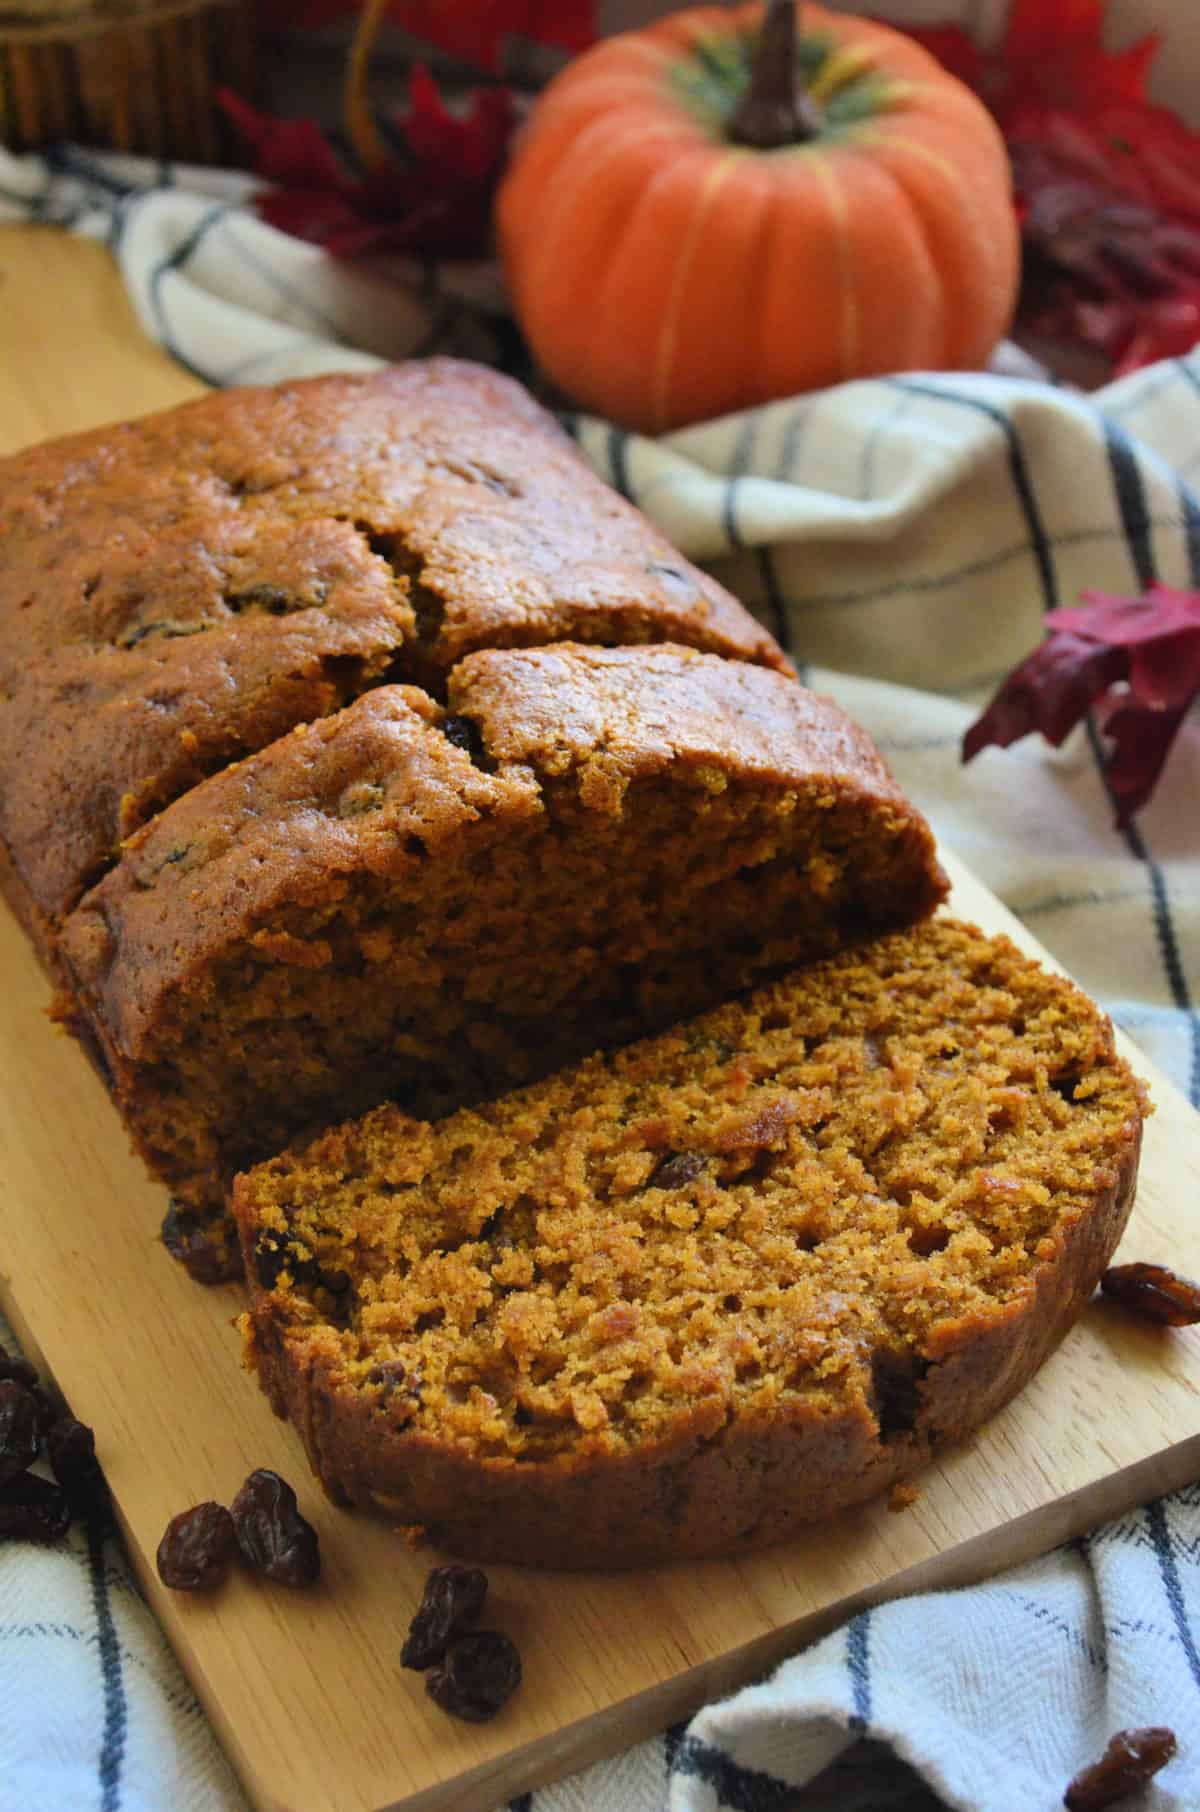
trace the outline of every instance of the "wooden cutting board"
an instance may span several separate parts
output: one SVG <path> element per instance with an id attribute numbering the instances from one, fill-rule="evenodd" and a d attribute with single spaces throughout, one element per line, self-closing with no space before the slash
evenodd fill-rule
<path id="1" fill-rule="evenodd" d="M 863 1606 L 911 1591 L 964 1583 L 1036 1553 L 1200 1472 L 1200 1330 L 1156 1331 L 1095 1304 L 1023 1396 L 978 1437 L 931 1469 L 915 1507 L 895 1516 L 878 1504 L 753 1558 L 618 1575 L 547 1575 L 493 1568 L 494 1621 L 517 1640 L 525 1659 L 525 1685 L 501 1719 L 479 1728 L 453 1722 L 426 1701 L 418 1676 L 400 1671 L 396 1652 L 431 1562 L 382 1526 L 327 1506 L 309 1481 L 299 1443 L 238 1367 L 237 1289 L 203 1290 L 165 1256 L 155 1235 L 166 1202 L 130 1155 L 104 1091 L 79 1052 L 48 1023 L 46 985 L 13 922 L 0 910 L 0 964 L 5 996 L 0 1039 L 0 1297 L 16 1328 L 96 1435 L 135 1569 L 252 1800 L 273 1812 L 488 1812 L 508 1797 L 624 1747 L 753 1676 Z M 185 398 L 199 388 L 137 335 L 104 252 L 41 231 L 0 231 L 0 449 Z M 266 1464 L 290 1477 L 321 1536 L 325 1577 L 313 1593 L 295 1594 L 238 1577 L 210 1601 L 167 1593 L 155 1578 L 152 1555 L 169 1516 L 201 1498 L 229 1500 L 249 1469 Z M 1150 1080 L 1158 1111 L 1147 1129 L 1139 1200 L 1122 1252 L 1200 1272 L 1200 1117 L 1128 1044 L 1127 1055 Z M 1038 944 L 983 887 L 952 860 L 956 910 L 1041 955 Z"/>

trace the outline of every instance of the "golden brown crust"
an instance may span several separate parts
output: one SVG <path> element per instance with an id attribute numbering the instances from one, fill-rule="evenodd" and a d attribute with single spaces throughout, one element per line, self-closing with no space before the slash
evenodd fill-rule
<path id="1" fill-rule="evenodd" d="M 479 367 L 439 359 L 365 376 L 329 376 L 268 389 L 227 391 L 144 420 L 65 439 L 0 460 L 0 829 L 29 908 L 53 923 L 115 858 L 119 844 L 155 811 L 225 764 L 340 706 L 385 675 L 439 687 L 446 670 L 470 649 L 564 639 L 617 643 L 671 640 L 783 669 L 777 646 L 730 595 L 673 551 L 659 532 L 590 473 L 554 421 L 511 381 Z"/>
<path id="2" fill-rule="evenodd" d="M 449 674 L 448 706 L 478 723 L 489 758 L 499 763 L 528 765 L 549 774 L 577 771 L 584 787 L 599 798 L 684 762 L 726 776 L 744 775 L 772 785 L 802 787 L 825 775 L 831 788 L 852 788 L 916 823 L 918 815 L 900 791 L 871 739 L 830 699 L 753 667 L 721 661 L 684 648 L 612 649 L 560 644 L 514 655 L 485 651 L 468 657 Z"/>
<path id="3" fill-rule="evenodd" d="M 277 1412 L 292 1419 L 330 1496 L 424 1528 L 434 1544 L 475 1557 L 572 1568 L 648 1563 L 771 1542 L 916 1473 L 938 1446 L 974 1431 L 1024 1386 L 1077 1318 L 1119 1240 L 1134 1197 L 1145 1095 L 1113 1050 L 1110 1026 L 1078 992 L 999 940 L 940 919 L 778 984 L 664 1037 L 431 1128 L 384 1110 L 238 1179 L 235 1195 L 252 1293 L 247 1354 Z M 718 1193 L 700 1183 L 614 1195 L 621 1165 L 636 1186 L 637 1149 L 647 1138 L 689 1144 L 719 1180 L 729 1139 L 726 1097 L 749 1077 L 813 1082 L 822 1060 L 841 1078 L 833 1121 L 784 1114 L 754 1118 L 772 1156 L 761 1174 L 727 1166 Z M 709 1288 L 718 1318 L 693 1319 L 676 1362 L 663 1357 L 680 1298 Z M 658 1257 L 605 1273 L 606 1223 L 624 1236 L 637 1224 Z M 798 1258 L 795 1230 L 821 1192 L 821 1166 L 836 1182 L 822 1241 Z M 617 1347 L 596 1408 L 596 1329 L 602 1319 L 642 1345 Z M 726 1233 L 707 1255 L 686 1231 L 698 1212 L 720 1212 Z M 662 1329 L 652 1328 L 646 1291 L 656 1263 L 687 1280 L 659 1294 Z M 541 1309 L 526 1295 L 519 1341 L 514 1304 L 495 1278 L 550 1292 Z M 764 1332 L 742 1389 L 719 1355 L 749 1356 L 752 1327 Z M 860 1097 L 856 1150 L 846 1150 L 836 1114 Z M 348 1266 L 350 1295 L 331 1296 L 321 1283 L 328 1263 Z M 403 1380 L 396 1410 L 377 1382 L 381 1360 Z M 738 1325 L 749 1304 L 771 1301 L 775 1320 Z M 847 1290 L 862 1236 L 877 1254 Z M 535 1383 L 566 1358 L 571 1388 Z M 746 1238 L 766 1261 L 748 1282 Z M 630 1369 L 646 1378 L 632 1406 L 625 1395 Z M 659 1388 L 662 1413 L 647 1416 L 645 1391 Z M 741 1082 L 726 1072 L 740 1034 Z M 944 1051 L 937 1022 L 949 1010 Z"/>

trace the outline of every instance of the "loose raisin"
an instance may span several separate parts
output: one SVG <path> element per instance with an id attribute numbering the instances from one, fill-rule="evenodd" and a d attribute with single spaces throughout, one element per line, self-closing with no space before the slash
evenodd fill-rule
<path id="1" fill-rule="evenodd" d="M 1200 1322 L 1200 1285 L 1161 1265 L 1139 1262 L 1111 1267 L 1102 1274 L 1101 1287 L 1103 1293 L 1140 1316 L 1161 1325 L 1184 1326 Z"/>
<path id="2" fill-rule="evenodd" d="M 0 1481 L 8 1480 L 25 1471 L 37 1460 L 40 1447 L 37 1407 L 34 1395 L 20 1384 L 8 1379 L 0 1383 Z"/>
<path id="3" fill-rule="evenodd" d="M 699 1177 L 706 1167 L 706 1158 L 696 1151 L 685 1151 L 665 1157 L 656 1168 L 650 1179 L 651 1186 L 663 1188 L 674 1188 L 683 1186 Z"/>
<path id="4" fill-rule="evenodd" d="M 212 1285 L 241 1279 L 243 1271 L 238 1245 L 230 1227 L 206 1228 L 191 1214 L 171 1203 L 162 1223 L 160 1238 L 171 1256 L 179 1262 L 196 1282 Z"/>
<path id="5" fill-rule="evenodd" d="M 1072 1812 L 1099 1812 L 1145 1786 L 1174 1756 L 1177 1746 L 1175 1734 L 1167 1727 L 1147 1727 L 1122 1731 L 1112 1737 L 1100 1759 L 1077 1774 L 1065 1790 L 1062 1804 Z"/>
<path id="6" fill-rule="evenodd" d="M 32 1364 L 23 1358 L 0 1350 L 0 1381 L 14 1381 L 29 1390 L 37 1389 L 39 1382 L 38 1375 Z"/>
<path id="7" fill-rule="evenodd" d="M 44 1433 L 56 1418 L 58 1412 L 45 1390 L 41 1386 L 37 1372 L 31 1363 L 21 1357 L 11 1355 L 0 1348 L 0 1382 L 11 1381 L 20 1385 L 29 1392 L 34 1400 L 39 1429 Z"/>
<path id="8" fill-rule="evenodd" d="M 461 1635 L 449 1644 L 440 1665 L 426 1676 L 426 1691 L 437 1705 L 452 1715 L 470 1722 L 484 1722 L 495 1716 L 513 1695 L 521 1681 L 522 1669 L 518 1651 L 509 1638 L 497 1631 L 483 1630 Z"/>
<path id="9" fill-rule="evenodd" d="M 56 1479 L 65 1492 L 75 1514 L 84 1515 L 104 1509 L 108 1501 L 107 1487 L 96 1457 L 92 1430 L 74 1418 L 67 1415 L 56 1421 L 48 1431 L 46 1439 L 48 1461 Z"/>
<path id="10" fill-rule="evenodd" d="M 248 1565 L 276 1583 L 305 1587 L 315 1582 L 321 1573 L 317 1532 L 299 1512 L 294 1491 L 278 1474 L 266 1468 L 252 1472 L 230 1506 L 239 1548 Z"/>
<path id="11" fill-rule="evenodd" d="M 59 1486 L 30 1473 L 25 1473 L 0 1485 L 0 1540 L 21 1540 L 49 1543 L 59 1540 L 66 1532 L 71 1522 L 71 1511 L 65 1494 Z"/>
<path id="12" fill-rule="evenodd" d="M 38 1385 L 29 1392 L 34 1401 L 39 1430 L 43 1435 L 47 1434 L 50 1428 L 59 1417 L 59 1409 L 46 1391 Z"/>
<path id="13" fill-rule="evenodd" d="M 156 1564 L 160 1580 L 173 1589 L 189 1591 L 213 1590 L 224 1581 L 237 1547 L 235 1525 L 229 1510 L 213 1501 L 205 1501 L 175 1516 L 169 1523 L 157 1549 Z"/>
<path id="14" fill-rule="evenodd" d="M 451 1562 L 433 1569 L 427 1579 L 421 1604 L 414 1616 L 400 1655 L 401 1666 L 418 1670 L 429 1668 L 442 1659 L 448 1643 L 476 1621 L 481 1614 L 488 1590 L 488 1576 L 480 1569 Z"/>

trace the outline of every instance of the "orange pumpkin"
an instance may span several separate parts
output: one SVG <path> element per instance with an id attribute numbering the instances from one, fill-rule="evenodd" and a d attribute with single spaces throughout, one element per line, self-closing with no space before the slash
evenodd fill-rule
<path id="1" fill-rule="evenodd" d="M 598 44 L 551 81 L 522 131 L 498 199 L 498 238 L 516 314 L 545 372 L 582 405 L 649 433 L 857 376 L 918 368 L 970 368 L 983 364 L 1011 317 L 1020 263 L 1008 160 L 997 126 L 977 99 L 910 38 L 871 22 L 804 4 L 795 44 L 791 0 L 776 1 L 766 22 L 762 4 L 691 9 Z"/>

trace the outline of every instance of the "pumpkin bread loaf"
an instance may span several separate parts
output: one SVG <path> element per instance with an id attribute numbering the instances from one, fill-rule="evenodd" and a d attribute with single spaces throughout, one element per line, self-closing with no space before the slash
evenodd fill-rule
<path id="1" fill-rule="evenodd" d="M 833 706 L 772 669 L 673 646 L 607 649 L 560 643 L 552 648 L 475 652 L 451 669 L 444 706 L 420 689 L 384 686 L 199 784 L 127 841 L 122 858 L 64 924 L 65 1015 L 94 1053 L 140 1150 L 187 1210 L 216 1208 L 235 1170 L 276 1152 L 298 1132 L 394 1098 L 428 1116 L 499 1091 L 728 997 L 769 973 L 930 913 L 946 891 L 927 824 L 897 790 L 869 740 Z"/>
<path id="2" fill-rule="evenodd" d="M 234 1196 L 252 1294 L 247 1353 L 277 1411 L 292 1417 L 325 1488 L 468 1556 L 579 1568 L 701 1555 L 773 1540 L 913 1474 L 938 1446 L 975 1430 L 1025 1383 L 1076 1318 L 1117 1244 L 1133 1195 L 1146 1097 L 1114 1050 L 1110 1024 L 1075 988 L 1000 939 L 940 918 L 798 972 L 675 1030 L 430 1126 L 387 1106 L 238 1177 Z"/>
<path id="3" fill-rule="evenodd" d="M 115 860 L 122 840 L 199 781 L 302 724 L 335 711 L 384 678 L 417 683 L 440 696 L 448 669 L 474 648 L 563 641 L 611 644 L 669 641 L 787 670 L 777 645 L 728 593 L 685 561 L 645 519 L 592 475 L 554 421 L 515 383 L 481 367 L 434 359 L 365 376 L 344 375 L 214 395 L 159 415 L 50 443 L 0 461 L 0 883 L 51 965 L 60 921 Z"/>

